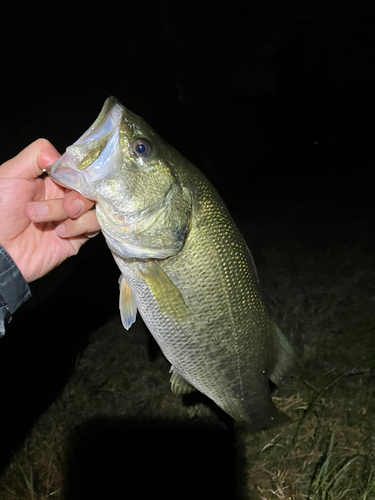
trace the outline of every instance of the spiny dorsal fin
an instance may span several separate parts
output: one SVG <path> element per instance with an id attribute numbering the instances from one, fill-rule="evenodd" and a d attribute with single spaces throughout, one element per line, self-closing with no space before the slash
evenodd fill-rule
<path id="1" fill-rule="evenodd" d="M 248 246 L 245 241 L 245 243 L 248 251 L 248 255 L 249 253 L 250 260 L 252 267 L 253 272 L 255 276 L 257 282 L 259 283 L 259 278 L 257 270 L 254 259 L 250 250 Z"/>
<path id="2" fill-rule="evenodd" d="M 278 326 L 274 323 L 274 328 L 275 342 L 277 357 L 275 365 L 273 368 L 272 373 L 270 373 L 269 377 L 277 386 L 281 383 L 283 378 L 289 373 L 296 364 L 296 356 L 288 340 L 283 334 Z"/>

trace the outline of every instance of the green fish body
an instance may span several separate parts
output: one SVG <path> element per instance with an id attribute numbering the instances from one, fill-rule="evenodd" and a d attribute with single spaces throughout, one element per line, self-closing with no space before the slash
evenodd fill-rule
<path id="1" fill-rule="evenodd" d="M 203 174 L 156 134 L 146 122 L 123 107 L 113 98 L 109 98 L 95 123 L 50 169 L 51 178 L 97 202 L 97 216 L 108 245 L 121 272 L 120 285 L 120 308 L 123 324 L 127 329 L 134 322 L 137 310 L 172 366 L 171 389 L 178 395 L 197 389 L 210 398 L 236 421 L 245 422 L 258 430 L 278 424 L 280 414 L 272 402 L 268 380 L 278 384 L 293 365 L 294 354 L 286 339 L 267 314 L 260 293 L 256 271 L 250 251 L 220 196 Z"/>

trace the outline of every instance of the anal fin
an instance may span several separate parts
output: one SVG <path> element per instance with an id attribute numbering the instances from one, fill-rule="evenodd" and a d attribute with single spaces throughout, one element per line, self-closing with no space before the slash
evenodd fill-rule
<path id="1" fill-rule="evenodd" d="M 170 380 L 171 386 L 171 390 L 174 394 L 179 395 L 188 394 L 193 392 L 197 390 L 183 377 L 172 367 L 171 368 L 172 372 L 173 372 Z"/>

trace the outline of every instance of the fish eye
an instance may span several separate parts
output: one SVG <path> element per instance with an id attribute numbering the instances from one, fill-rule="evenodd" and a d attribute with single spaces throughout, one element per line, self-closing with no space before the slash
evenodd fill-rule
<path id="1" fill-rule="evenodd" d="M 132 146 L 132 150 L 135 155 L 140 158 L 145 158 L 149 156 L 151 152 L 151 145 L 147 140 L 142 138 L 135 141 Z"/>

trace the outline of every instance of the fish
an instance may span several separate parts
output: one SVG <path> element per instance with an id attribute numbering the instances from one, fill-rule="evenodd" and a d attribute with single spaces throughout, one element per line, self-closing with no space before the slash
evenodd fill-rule
<path id="1" fill-rule="evenodd" d="M 120 293 L 119 306 L 122 324 L 127 330 L 134 323 L 138 311 L 167 359 L 171 364 L 171 390 L 178 395 L 198 390 L 212 400 L 234 420 L 249 425 L 256 430 L 270 428 L 284 421 L 284 414 L 273 404 L 269 382 L 279 385 L 294 366 L 295 355 L 289 342 L 266 311 L 253 258 L 247 245 L 221 197 L 204 174 L 158 135 L 145 120 L 128 110 L 113 96 L 106 101 L 96 121 L 48 170 L 52 179 L 61 185 L 77 191 L 87 198 L 96 201 L 96 215 L 107 244 L 121 272 L 119 283 Z"/>

